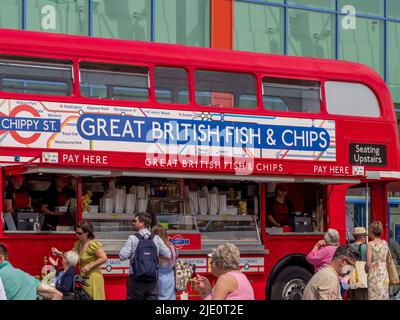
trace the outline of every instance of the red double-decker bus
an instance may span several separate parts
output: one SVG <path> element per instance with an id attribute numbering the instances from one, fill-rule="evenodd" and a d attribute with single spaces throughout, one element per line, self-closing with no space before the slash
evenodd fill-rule
<path id="1" fill-rule="evenodd" d="M 179 258 L 196 264 L 196 272 L 211 277 L 208 254 L 219 243 L 232 242 L 241 250 L 241 270 L 250 278 L 257 299 L 299 299 L 314 269 L 305 261 L 305 256 L 328 228 L 338 229 L 343 244 L 346 240 L 346 195 L 363 195 L 365 199 L 364 225 L 373 219 L 384 222 L 387 237 L 388 212 L 387 183 L 400 177 L 397 123 L 390 94 L 382 78 L 368 67 L 351 62 L 251 53 L 163 44 L 15 31 L 2 29 L 0 33 L 0 155 L 3 202 L 0 241 L 9 247 L 11 263 L 34 275 L 40 275 L 44 256 L 49 255 L 51 246 L 68 251 L 76 240 L 74 225 L 83 219 L 90 220 L 109 260 L 103 266 L 107 299 L 124 299 L 129 262 L 118 259 L 119 251 L 132 231 L 131 219 L 136 212 L 149 212 L 167 229 L 171 240 L 179 251 Z M 271 220 L 270 204 L 277 185 L 283 185 L 293 205 L 286 219 L 279 222 Z M 69 195 L 61 199 L 48 199 L 56 176 L 61 175 Z M 190 299 L 200 297 L 189 287 Z M 55 219 L 49 211 L 57 214 Z"/>

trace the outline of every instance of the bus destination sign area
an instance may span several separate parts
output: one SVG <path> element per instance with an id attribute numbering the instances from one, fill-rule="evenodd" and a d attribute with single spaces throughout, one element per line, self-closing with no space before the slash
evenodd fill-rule
<path id="1" fill-rule="evenodd" d="M 245 158 L 254 158 L 279 160 L 336 161 L 336 144 L 335 121 L 331 120 L 287 117 L 277 117 L 254 115 L 245 115 L 227 112 L 204 112 L 118 106 L 75 104 L 53 102 L 10 100 L 4 100 L 3 106 L 0 110 L 0 131 L 6 130 L 11 132 L 1 142 L 1 147 L 12 147 L 25 146 L 50 151 L 56 149 L 105 153 L 110 152 L 141 153 L 151 157 L 159 154 L 202 157 Z M 99 164 L 97 159 L 89 159 L 91 164 Z M 82 157 L 81 162 L 88 164 L 87 157 Z M 113 165 L 108 161 L 101 159 L 102 164 Z"/>
<path id="2" fill-rule="evenodd" d="M 350 164 L 354 165 L 371 166 L 385 166 L 387 163 L 387 149 L 386 145 L 353 143 L 350 143 L 349 148 L 349 156 Z"/>

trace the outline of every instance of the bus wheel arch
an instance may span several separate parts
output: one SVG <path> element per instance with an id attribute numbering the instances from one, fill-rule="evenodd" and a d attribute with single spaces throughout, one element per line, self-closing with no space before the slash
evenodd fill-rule
<path id="1" fill-rule="evenodd" d="M 272 270 L 268 279 L 266 290 L 266 298 L 270 300 L 296 300 L 300 299 L 306 285 L 314 273 L 313 268 L 305 259 L 305 255 L 299 254 L 294 254 L 285 257 L 276 264 Z"/>

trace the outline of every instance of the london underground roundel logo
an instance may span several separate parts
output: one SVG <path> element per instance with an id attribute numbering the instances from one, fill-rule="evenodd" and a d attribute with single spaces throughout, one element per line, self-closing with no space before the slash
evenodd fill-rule
<path id="1" fill-rule="evenodd" d="M 9 115 L 8 115 L 0 111 L 0 135 L 6 132 L 10 132 L 10 134 L 15 141 L 24 144 L 31 144 L 37 141 L 40 137 L 42 133 L 60 132 L 61 128 L 61 123 L 60 119 L 48 118 L 42 118 L 39 112 L 33 106 L 26 104 L 19 104 L 10 111 Z"/>
<path id="2" fill-rule="evenodd" d="M 31 114 L 34 117 L 40 118 L 40 115 L 38 111 L 31 106 L 25 104 L 21 104 L 14 108 L 10 113 L 10 117 L 16 117 L 22 112 L 27 112 Z M 27 137 L 22 136 L 16 131 L 10 131 L 11 136 L 18 142 L 22 144 L 29 144 L 33 143 L 38 140 L 41 135 L 40 133 L 33 133 L 31 136 Z"/>
<path id="3" fill-rule="evenodd" d="M 176 249 L 181 249 L 185 246 L 190 245 L 190 239 L 186 239 L 181 236 L 183 235 L 174 235 L 174 236 L 170 238 L 171 243 L 172 242 Z"/>

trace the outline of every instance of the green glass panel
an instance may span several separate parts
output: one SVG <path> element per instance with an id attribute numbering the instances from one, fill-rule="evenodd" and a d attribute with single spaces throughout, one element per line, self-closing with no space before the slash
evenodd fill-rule
<path id="1" fill-rule="evenodd" d="M 259 0 L 259 2 L 264 2 L 279 3 L 284 3 L 284 0 Z M 244 1 L 242 0 L 237 0 L 237 2 L 239 2 Z M 247 0 L 244 0 L 245 1 Z"/>
<path id="2" fill-rule="evenodd" d="M 392 94 L 394 102 L 400 102 L 400 48 L 400 22 L 388 22 L 388 45 L 387 49 L 388 53 L 388 72 L 387 83 Z"/>
<path id="3" fill-rule="evenodd" d="M 280 54 L 284 54 L 284 12 L 283 8 L 273 6 L 235 1 L 234 6 L 234 49 L 246 51 Z"/>
<path id="4" fill-rule="evenodd" d="M 22 29 L 22 0 L 2 0 L 1 2 L 0 19 L 0 28 Z"/>
<path id="5" fill-rule="evenodd" d="M 52 1 L 52 0 L 29 0 L 27 3 L 27 19 L 26 21 L 28 30 L 41 31 L 56 33 L 72 34 L 79 35 L 88 35 L 89 25 L 88 4 L 87 0 Z"/>
<path id="6" fill-rule="evenodd" d="M 108 0 L 93 0 L 93 35 L 97 37 L 115 38 L 119 39 L 138 40 L 142 40 L 151 41 L 151 0 L 116 0 L 112 1 Z"/>
<path id="7" fill-rule="evenodd" d="M 335 6 L 336 0 L 288 0 L 288 4 L 293 5 L 298 5 L 312 7 L 324 9 L 328 9 L 335 10 Z"/>
<path id="8" fill-rule="evenodd" d="M 392 18 L 396 18 L 400 19 L 400 0 L 388 0 L 388 16 Z"/>
<path id="9" fill-rule="evenodd" d="M 384 70 L 384 25 L 383 21 L 363 18 L 356 18 L 356 23 L 353 30 L 349 25 L 346 30 L 343 24 L 340 30 L 341 34 L 340 41 L 340 59 L 358 62 L 370 66 L 383 76 Z"/>
<path id="10" fill-rule="evenodd" d="M 356 14 L 359 13 L 374 15 L 379 16 L 383 16 L 384 14 L 384 1 L 386 0 L 340 0 L 339 7 L 339 11 L 344 10 L 346 11 L 346 8 L 343 9 L 344 6 L 349 5 L 355 8 Z"/>
<path id="11" fill-rule="evenodd" d="M 336 39 L 335 34 L 335 26 L 336 18 L 334 14 L 314 12 L 303 10 L 289 9 L 289 38 L 288 55 L 305 56 L 325 58 L 335 58 L 335 43 Z"/>
<path id="12" fill-rule="evenodd" d="M 198 46 L 210 47 L 210 0 L 155 0 L 155 41 L 160 42 Z"/>

